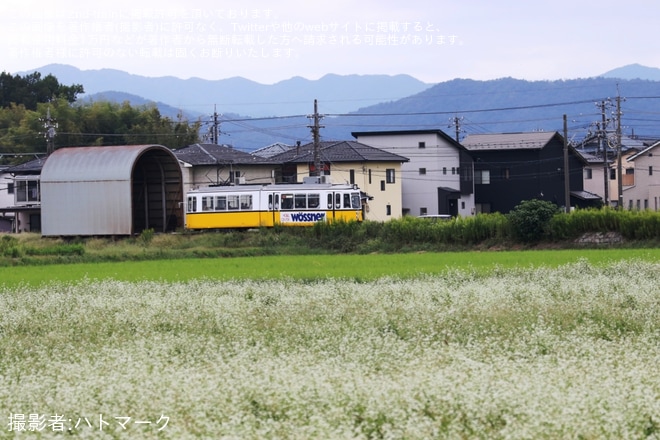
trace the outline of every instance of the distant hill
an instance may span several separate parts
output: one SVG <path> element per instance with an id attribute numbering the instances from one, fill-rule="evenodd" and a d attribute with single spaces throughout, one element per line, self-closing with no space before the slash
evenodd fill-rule
<path id="1" fill-rule="evenodd" d="M 206 80 L 198 78 L 183 79 L 167 76 L 154 78 L 135 75 L 114 69 L 82 70 L 68 65 L 52 64 L 28 72 L 39 71 L 42 75 L 53 74 L 63 84 L 81 84 L 89 95 L 112 91 L 123 92 L 138 96 L 150 101 L 166 103 L 171 106 L 188 112 L 212 114 L 216 106 L 219 112 L 249 115 L 254 117 L 308 114 L 313 110 L 313 99 L 321 100 L 334 112 L 350 112 L 362 106 L 399 99 L 419 92 L 431 86 L 408 75 L 350 75 L 344 76 L 329 74 L 317 80 L 312 80 L 296 77 L 270 85 L 265 85 L 239 77 L 216 80 Z"/>
<path id="2" fill-rule="evenodd" d="M 650 140 L 660 140 L 660 81 L 628 80 L 601 77 L 584 79 L 552 81 L 529 81 L 507 78 L 485 81 L 458 79 L 437 84 L 415 95 L 395 101 L 362 108 L 347 115 L 327 116 L 321 121 L 325 127 L 320 134 L 326 139 L 352 139 L 351 132 L 358 131 L 440 129 L 454 138 L 457 121 L 460 129 L 459 140 L 467 134 L 482 133 L 540 131 L 563 131 L 563 114 L 567 115 L 569 140 L 580 140 L 596 129 L 595 123 L 601 120 L 600 109 L 595 105 L 603 100 L 611 102 L 605 115 L 610 120 L 615 112 L 615 98 L 618 90 L 622 97 L 622 133 Z M 277 140 L 277 126 L 287 126 L 286 135 L 292 137 L 298 136 L 305 141 L 310 140 L 310 132 L 302 118 L 284 122 L 271 120 L 251 122 L 251 133 L 272 133 L 271 141 Z M 250 137 L 242 138 L 242 132 L 232 133 L 232 123 L 223 125 L 231 137 L 228 141 L 239 147 L 251 148 Z M 607 128 L 614 131 L 614 124 L 610 123 Z M 262 145 L 269 143 L 262 139 Z"/>
<path id="3" fill-rule="evenodd" d="M 147 78 L 113 70 L 83 71 L 64 65 L 51 65 L 37 70 L 43 74 L 52 73 L 63 84 L 82 83 L 90 100 L 106 99 L 118 102 L 128 100 L 137 105 L 155 101 L 163 114 L 174 118 L 181 109 L 190 121 L 201 117 L 204 123 L 202 136 L 209 128 L 208 122 L 217 102 L 217 111 L 220 115 L 220 141 L 243 151 L 249 151 L 279 142 L 289 144 L 311 141 L 308 116 L 313 110 L 313 99 L 319 99 L 319 112 L 325 114 L 321 136 L 325 139 L 352 139 L 351 132 L 378 130 L 441 129 L 453 137 L 458 123 L 461 139 L 465 134 L 480 133 L 534 131 L 563 131 L 563 114 L 568 118 L 569 138 L 575 140 L 585 137 L 602 118 L 596 103 L 609 98 L 612 103 L 605 116 L 610 120 L 614 112 L 613 98 L 619 93 L 623 98 L 622 133 L 650 140 L 660 140 L 660 79 L 653 79 L 660 69 L 634 65 L 621 67 L 594 78 L 551 81 L 531 81 L 509 78 L 484 81 L 457 79 L 432 85 L 423 83 L 409 76 L 350 76 L 327 75 L 315 82 L 297 77 L 271 85 L 263 85 L 241 78 L 212 81 L 193 79 L 183 80 L 171 77 Z"/>
<path id="4" fill-rule="evenodd" d="M 603 74 L 602 77 L 609 78 L 632 79 L 643 79 L 656 81 L 660 81 L 660 69 L 656 68 L 643 66 L 639 64 L 633 64 L 614 69 Z"/>

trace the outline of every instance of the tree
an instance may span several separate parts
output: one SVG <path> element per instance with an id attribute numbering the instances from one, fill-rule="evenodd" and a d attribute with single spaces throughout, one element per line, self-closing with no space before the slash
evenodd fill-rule
<path id="1" fill-rule="evenodd" d="M 5 108 L 11 106 L 11 104 L 22 105 L 29 110 L 36 110 L 39 103 L 46 103 L 54 99 L 64 99 L 70 103 L 75 102 L 78 94 L 84 93 L 83 86 L 76 84 L 69 86 L 62 85 L 54 76 L 50 74 L 43 78 L 39 72 L 35 72 L 22 77 L 19 75 L 12 75 L 3 71 L 0 75 L 0 107 Z"/>
<path id="2" fill-rule="evenodd" d="M 559 213 L 559 208 L 551 202 L 536 199 L 523 201 L 506 215 L 513 229 L 513 234 L 516 239 L 526 243 L 532 243 L 541 240 L 545 234 L 550 221 L 555 214 Z"/>

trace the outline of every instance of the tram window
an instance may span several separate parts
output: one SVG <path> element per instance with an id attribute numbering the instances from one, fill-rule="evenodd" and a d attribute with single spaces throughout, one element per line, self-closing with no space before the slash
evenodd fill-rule
<path id="1" fill-rule="evenodd" d="M 284 210 L 289 210 L 293 209 L 294 203 L 294 198 L 293 194 L 282 194 L 281 197 L 281 209 Z"/>
<path id="2" fill-rule="evenodd" d="M 227 200 L 226 196 L 218 196 L 216 197 L 215 210 L 218 211 L 225 211 L 227 208 Z"/>
<path id="3" fill-rule="evenodd" d="M 196 212 L 196 198 L 194 197 L 188 197 L 188 204 L 187 209 L 188 207 L 188 212 Z"/>
<path id="4" fill-rule="evenodd" d="M 294 198 L 295 200 L 295 208 L 298 209 L 304 209 L 307 207 L 306 202 L 306 194 L 295 194 Z"/>
<path id="5" fill-rule="evenodd" d="M 359 193 L 352 193 L 351 196 L 352 208 L 355 209 L 359 209 L 361 208 L 361 204 L 360 195 Z"/>
<path id="6" fill-rule="evenodd" d="M 351 208 L 351 197 L 349 193 L 345 193 L 344 195 L 343 193 L 343 207 L 346 208 Z"/>
<path id="7" fill-rule="evenodd" d="M 272 210 L 273 208 L 273 194 L 269 194 L 268 197 L 268 209 Z"/>
<path id="8" fill-rule="evenodd" d="M 208 211 L 213 210 L 213 197 L 211 196 L 205 196 L 203 197 L 202 198 L 202 211 Z"/>
<path id="9" fill-rule="evenodd" d="M 227 196 L 228 208 L 228 210 L 238 210 L 239 208 L 239 196 L 237 195 L 229 195 L 231 196 Z"/>
<path id="10" fill-rule="evenodd" d="M 335 194 L 335 207 L 336 209 L 340 209 L 341 207 L 341 195 L 342 194 L 339 193 Z"/>
<path id="11" fill-rule="evenodd" d="M 327 196 L 327 207 L 328 209 L 332 209 L 333 205 L 333 196 L 330 192 Z"/>
<path id="12" fill-rule="evenodd" d="M 252 195 L 241 195 L 240 198 L 241 206 L 241 210 L 251 210 L 252 208 Z"/>
<path id="13" fill-rule="evenodd" d="M 319 208 L 320 204 L 320 194 L 317 193 L 307 194 L 307 202 L 308 208 L 312 209 L 316 209 Z"/>

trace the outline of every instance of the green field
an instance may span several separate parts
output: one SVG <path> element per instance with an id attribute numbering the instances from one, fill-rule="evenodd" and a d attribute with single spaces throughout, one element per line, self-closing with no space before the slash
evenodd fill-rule
<path id="1" fill-rule="evenodd" d="M 149 280 L 156 281 L 184 281 L 192 279 L 205 278 L 221 280 L 240 279 L 267 279 L 290 278 L 300 280 L 311 280 L 331 277 L 369 281 L 385 276 L 414 277 L 420 274 L 435 274 L 450 270 L 473 270 L 479 272 L 487 272 L 495 268 L 532 267 L 544 266 L 555 267 L 567 263 L 585 260 L 593 264 L 602 264 L 625 259 L 639 259 L 655 262 L 660 261 L 660 248 L 645 249 L 592 249 L 480 252 L 414 253 L 405 254 L 337 255 L 276 256 L 199 259 L 177 259 L 55 265 L 0 267 L 0 282 L 9 287 L 21 284 L 38 285 L 54 281 L 74 281 L 84 279 L 113 279 L 127 281 Z"/>
<path id="2" fill-rule="evenodd" d="M 0 269 L 3 282 L 0 301 L 0 438 L 69 438 L 386 439 L 544 439 L 659 438 L 660 432 L 660 303 L 658 293 L 660 266 L 657 249 L 636 250 L 544 251 L 383 255 L 292 256 L 9 267 Z"/>

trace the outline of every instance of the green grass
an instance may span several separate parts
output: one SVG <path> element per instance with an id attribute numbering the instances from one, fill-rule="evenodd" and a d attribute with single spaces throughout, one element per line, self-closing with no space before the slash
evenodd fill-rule
<path id="1" fill-rule="evenodd" d="M 309 255 L 293 256 L 289 255 L 223 258 L 177 259 L 138 261 L 0 267 L 0 284 L 11 287 L 23 284 L 37 286 L 53 281 L 73 281 L 85 279 L 113 279 L 125 281 L 147 280 L 172 282 L 203 278 L 222 280 L 239 279 L 276 279 L 313 280 L 329 278 L 338 278 L 368 281 L 386 276 L 413 277 L 423 274 L 435 274 L 451 270 L 470 270 L 485 274 L 496 268 L 535 267 L 543 266 L 555 267 L 583 259 L 595 265 L 629 259 L 639 259 L 652 262 L 660 261 L 660 248 L 643 249 L 600 249 L 479 252 L 419 253 L 400 254 L 340 255 Z"/>

